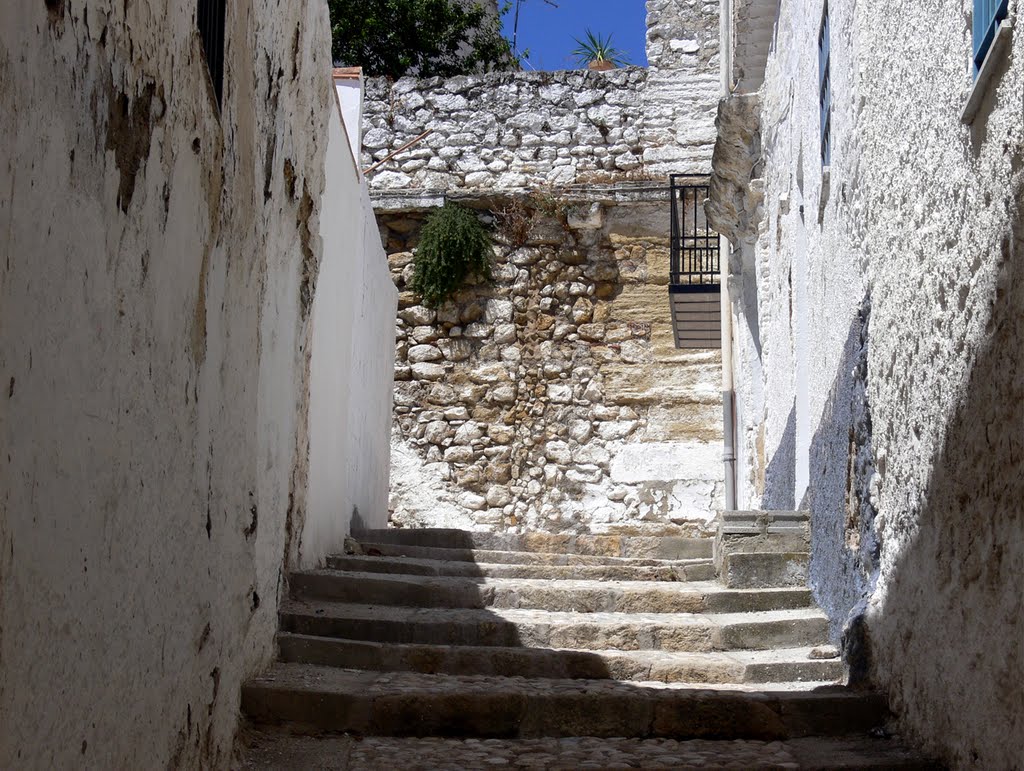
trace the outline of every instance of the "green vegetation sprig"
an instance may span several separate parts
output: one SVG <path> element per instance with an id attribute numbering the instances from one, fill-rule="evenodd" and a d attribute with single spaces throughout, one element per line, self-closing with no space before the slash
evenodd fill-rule
<path id="1" fill-rule="evenodd" d="M 422 229 L 419 243 L 415 253 L 410 288 L 422 298 L 423 303 L 429 307 L 437 307 L 453 297 L 473 274 L 490 281 L 491 273 L 492 241 L 485 227 L 474 213 L 465 207 L 450 202 L 429 215 Z"/>
<path id="2" fill-rule="evenodd" d="M 614 67 L 623 66 L 629 62 L 624 52 L 612 46 L 612 35 L 602 36 L 587 29 L 583 40 L 573 38 L 578 45 L 570 54 L 576 58 L 578 64 L 583 67 L 594 64 L 607 64 Z"/>

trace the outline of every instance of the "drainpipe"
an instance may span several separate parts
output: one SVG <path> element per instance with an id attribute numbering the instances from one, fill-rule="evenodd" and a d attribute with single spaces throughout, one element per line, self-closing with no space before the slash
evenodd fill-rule
<path id="1" fill-rule="evenodd" d="M 725 509 L 733 512 L 737 507 L 737 493 L 735 435 L 735 399 L 733 369 L 733 346 L 732 313 L 728 279 L 731 245 L 726 237 L 720 235 L 720 278 L 721 294 L 722 376 L 723 423 L 724 443 L 723 454 L 725 485 Z M 720 73 L 722 98 L 728 98 L 732 90 L 732 0 L 720 0 Z"/>

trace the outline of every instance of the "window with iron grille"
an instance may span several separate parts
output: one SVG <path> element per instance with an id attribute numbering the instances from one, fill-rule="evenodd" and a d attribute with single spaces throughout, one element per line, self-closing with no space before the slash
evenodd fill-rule
<path id="1" fill-rule="evenodd" d="M 976 78 L 994 40 L 1000 24 L 1008 15 L 1008 0 L 974 0 L 973 19 L 972 25 L 973 29 L 973 70 Z"/>
<path id="2" fill-rule="evenodd" d="M 830 70 L 830 34 L 829 9 L 827 1 L 824 6 L 818 41 L 819 53 L 819 97 L 821 144 L 821 158 L 823 166 L 829 166 L 831 159 L 831 93 Z"/>
<path id="3" fill-rule="evenodd" d="M 222 104 L 224 64 L 225 14 L 227 0 L 198 0 L 197 9 L 197 25 L 202 41 L 205 55 L 218 105 Z"/>

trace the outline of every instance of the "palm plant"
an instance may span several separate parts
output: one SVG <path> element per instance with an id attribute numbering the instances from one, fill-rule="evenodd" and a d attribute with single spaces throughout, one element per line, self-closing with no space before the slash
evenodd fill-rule
<path id="1" fill-rule="evenodd" d="M 574 37 L 577 47 L 570 54 L 577 59 L 578 65 L 595 69 L 610 69 L 628 64 L 628 60 L 624 52 L 612 46 L 612 34 L 605 36 L 593 33 L 590 29 L 587 29 L 583 40 Z"/>

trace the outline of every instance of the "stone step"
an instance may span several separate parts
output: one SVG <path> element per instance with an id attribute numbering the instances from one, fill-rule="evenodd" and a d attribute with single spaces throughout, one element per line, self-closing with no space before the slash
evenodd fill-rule
<path id="1" fill-rule="evenodd" d="M 563 680 L 370 672 L 281 662 L 242 688 L 242 710 L 257 723 L 288 723 L 310 728 L 367 735 L 528 738 L 545 736 L 652 737 L 778 740 L 807 736 L 867 731 L 883 724 L 888 716 L 882 696 L 834 687 L 803 691 L 765 691 L 739 692 L 687 688 L 657 683 L 625 683 L 608 680 Z"/>
<path id="2" fill-rule="evenodd" d="M 808 606 L 811 602 L 810 591 L 804 588 L 739 590 L 723 588 L 718 582 L 665 582 L 517 579 L 410 576 L 328 570 L 293 572 L 290 579 L 291 594 L 296 599 L 323 599 L 341 602 L 426 608 L 527 608 L 540 610 L 585 613 L 728 613 L 776 610 Z"/>
<path id="3" fill-rule="evenodd" d="M 602 679 L 723 684 L 783 682 L 838 681 L 844 674 L 840 659 L 812 659 L 812 648 L 704 653 L 673 653 L 662 651 L 630 651 L 457 646 L 385 643 L 283 633 L 278 636 L 280 661 L 379 671 L 404 671 L 428 674 L 489 675 L 561 679 Z"/>
<path id="4" fill-rule="evenodd" d="M 851 771 L 855 769 L 887 769 L 893 771 L 937 771 L 941 768 L 893 740 L 856 735 L 791 739 L 785 741 L 640 739 L 587 737 L 519 739 L 470 739 L 336 736 L 314 737 L 264 731 L 249 735 L 240 766 L 247 771 L 281 771 L 285 769 L 322 769 L 328 771 L 346 771 L 350 769 L 401 769 L 409 771 L 461 771 L 486 768 L 543 769 L 550 771 L 576 771 L 582 768 L 617 769 L 714 769 L 720 771 L 749 771 L 753 769 L 803 769 L 807 771 Z"/>
<path id="5" fill-rule="evenodd" d="M 694 614 L 621 613 L 581 613 L 512 609 L 450 609 L 395 607 L 341 603 L 286 600 L 280 611 L 281 631 L 308 635 L 393 643 L 548 648 L 688 651 L 693 652 L 723 650 L 789 648 L 821 645 L 827 642 L 828 624 L 826 617 L 816 608 L 746 613 Z"/>
<path id="6" fill-rule="evenodd" d="M 737 589 L 752 589 L 770 587 L 805 587 L 808 582 L 810 554 L 806 552 L 782 552 L 774 553 L 758 552 L 752 553 L 734 552 L 724 555 L 721 561 L 721 580 L 725 586 Z"/>
<path id="7" fill-rule="evenodd" d="M 691 538 L 673 535 L 659 536 L 583 535 L 541 533 L 512 534 L 446 529 L 380 529 L 354 532 L 352 538 L 361 543 L 388 544 L 455 549 L 474 549 L 586 555 L 613 557 L 636 557 L 660 559 L 712 558 L 714 542 L 711 538 Z"/>
<path id="8" fill-rule="evenodd" d="M 611 564 L 572 564 L 566 565 L 481 563 L 417 558 L 352 555 L 328 556 L 327 567 L 338 570 L 409 575 L 505 578 L 661 581 L 705 581 L 715 579 L 716 573 L 713 563 L 710 559 L 681 560 L 667 564 L 651 565 Z"/>
<path id="9" fill-rule="evenodd" d="M 667 567 L 696 560 L 705 561 L 712 557 L 706 556 L 678 559 L 661 559 L 630 557 L 617 557 L 573 554 L 462 548 L 447 548 L 371 542 L 362 542 L 361 547 L 365 556 L 386 557 L 396 557 L 485 564 L 537 565 L 558 566 L 614 566 L 637 567 Z"/>

